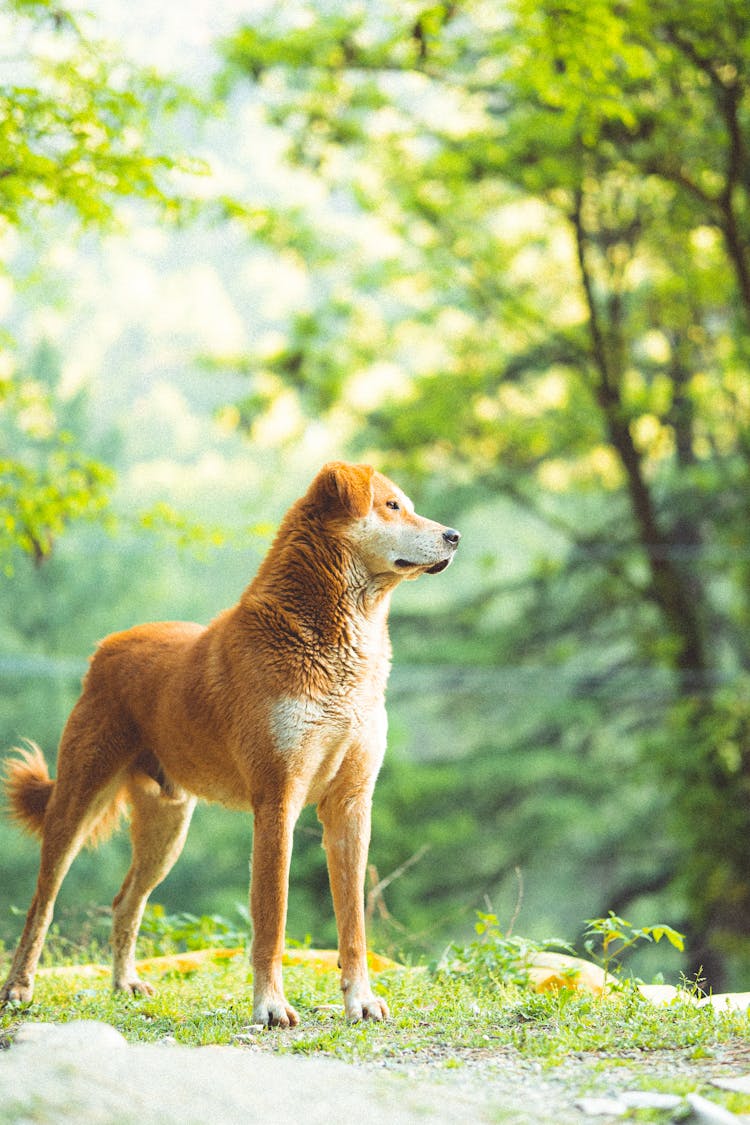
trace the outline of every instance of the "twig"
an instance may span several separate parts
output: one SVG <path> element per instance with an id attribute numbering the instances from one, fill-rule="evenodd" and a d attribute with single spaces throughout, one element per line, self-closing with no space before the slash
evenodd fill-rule
<path id="1" fill-rule="evenodd" d="M 403 875 L 406 871 L 420 860 L 430 848 L 430 844 L 423 844 L 418 850 L 401 865 L 387 876 L 377 882 L 368 893 L 366 903 L 366 917 L 371 919 L 377 906 L 384 918 L 390 917 L 382 897 L 383 891 L 392 883 Z M 377 877 L 376 869 L 371 866 L 370 871 L 372 880 L 372 872 Z"/>
<path id="2" fill-rule="evenodd" d="M 523 905 L 524 895 L 524 881 L 521 867 L 517 865 L 513 868 L 516 876 L 518 889 L 515 906 L 506 930 L 506 936 L 511 936 L 515 924 L 520 914 Z"/>

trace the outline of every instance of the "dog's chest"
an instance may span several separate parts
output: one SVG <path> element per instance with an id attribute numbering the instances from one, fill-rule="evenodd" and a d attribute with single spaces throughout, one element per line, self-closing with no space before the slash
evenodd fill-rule
<path id="1" fill-rule="evenodd" d="M 271 705 L 269 716 L 269 732 L 276 754 L 284 760 L 290 772 L 306 784 L 308 801 L 316 801 L 338 771 L 347 753 L 353 749 L 367 759 L 379 760 L 385 748 L 385 710 L 382 690 L 373 690 L 373 684 L 363 684 L 360 690 L 350 690 L 342 694 L 335 691 L 321 698 L 282 696 Z"/>
<path id="2" fill-rule="evenodd" d="M 330 744 L 366 735 L 373 713 L 383 709 L 383 691 L 373 690 L 373 684 L 364 684 L 358 689 L 345 692 L 333 691 L 319 698 L 289 695 L 280 697 L 271 705 L 269 726 L 272 740 L 277 753 L 288 754 L 303 749 L 324 751 Z"/>

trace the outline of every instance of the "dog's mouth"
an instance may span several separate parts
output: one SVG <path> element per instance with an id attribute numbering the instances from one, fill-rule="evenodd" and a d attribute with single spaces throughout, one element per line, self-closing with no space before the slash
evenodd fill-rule
<path id="1" fill-rule="evenodd" d="M 438 562 L 426 568 L 424 563 L 418 563 L 403 559 L 396 559 L 394 565 L 400 569 L 423 569 L 426 574 L 436 574 L 446 569 L 452 560 L 452 556 Z"/>

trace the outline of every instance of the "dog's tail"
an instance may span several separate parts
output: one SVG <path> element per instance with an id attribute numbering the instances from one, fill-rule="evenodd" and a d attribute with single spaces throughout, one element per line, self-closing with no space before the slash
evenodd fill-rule
<path id="1" fill-rule="evenodd" d="M 55 785 L 55 780 L 50 778 L 45 758 L 38 745 L 28 740 L 25 748 L 14 748 L 15 757 L 9 759 L 5 762 L 0 779 L 4 788 L 9 815 L 25 831 L 39 836 L 43 834 L 46 810 Z M 106 840 L 116 830 L 127 811 L 127 791 L 124 785 L 97 814 L 87 823 L 86 846 L 95 847 Z"/>
<path id="2" fill-rule="evenodd" d="M 35 743 L 29 741 L 24 749 L 15 748 L 14 752 L 17 756 L 6 761 L 2 778 L 11 816 L 24 830 L 37 835 L 42 834 L 46 809 L 55 784 L 49 775 L 48 768 L 43 753 Z"/>

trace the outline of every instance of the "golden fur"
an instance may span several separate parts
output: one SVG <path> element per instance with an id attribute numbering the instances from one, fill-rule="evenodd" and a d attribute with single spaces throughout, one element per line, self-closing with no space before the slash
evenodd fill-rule
<path id="1" fill-rule="evenodd" d="M 42 753 L 33 745 L 6 766 L 6 790 L 16 820 L 42 836 L 39 879 L 23 933 L 0 1002 L 31 1000 L 36 967 L 59 887 L 80 846 L 111 829 L 125 800 L 130 807 L 133 862 L 113 905 L 113 986 L 135 993 L 151 992 L 135 971 L 135 941 L 148 894 L 166 875 L 182 850 L 196 797 L 213 800 L 254 813 L 251 900 L 253 927 L 254 1019 L 262 1024 L 294 1025 L 298 1017 L 284 996 L 281 971 L 292 831 L 303 805 L 316 802 L 322 826 L 337 924 L 346 1015 L 351 1019 L 386 1017 L 387 1005 L 372 993 L 367 975 L 363 898 L 372 793 L 385 748 L 384 694 L 390 663 L 387 617 L 391 593 L 400 580 L 443 570 L 452 559 L 459 533 L 416 515 L 407 496 L 372 467 L 335 462 L 325 466 L 287 514 L 258 573 L 237 604 L 205 627 L 180 622 L 142 625 L 107 637 L 96 651 L 60 743 L 56 781 L 50 780 Z"/>

